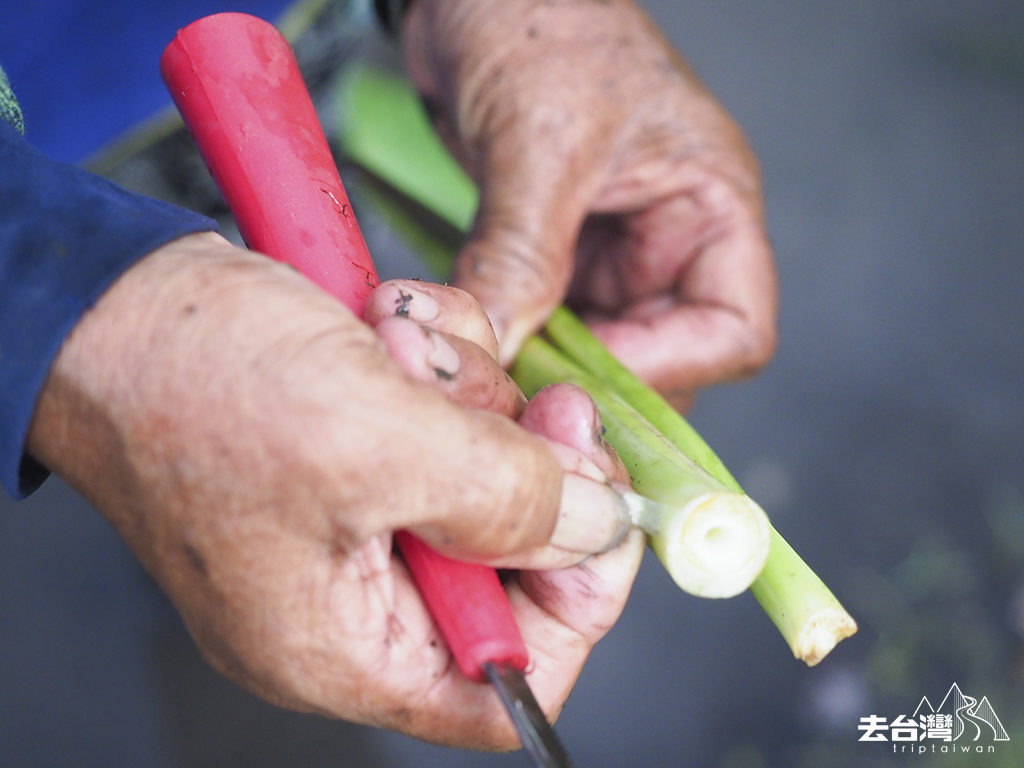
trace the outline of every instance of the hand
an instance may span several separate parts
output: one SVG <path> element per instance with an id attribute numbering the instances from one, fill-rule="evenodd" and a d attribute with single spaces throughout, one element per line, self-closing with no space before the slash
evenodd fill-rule
<path id="1" fill-rule="evenodd" d="M 566 295 L 620 360 L 681 405 L 697 387 L 753 372 L 769 359 L 774 349 L 776 302 L 775 278 L 765 231 L 757 163 L 739 130 L 637 6 L 631 1 L 550 3 L 537 0 L 415 0 L 406 16 L 402 34 L 408 69 L 446 143 L 481 188 L 481 203 L 473 230 L 456 263 L 456 283 L 481 300 L 498 332 L 504 362 L 510 361 L 527 335 L 537 329 Z"/>
<path id="2" fill-rule="evenodd" d="M 522 414 L 540 433 L 555 431 L 550 405 L 527 406 L 490 356 L 456 334 L 487 340 L 481 311 L 438 296 L 434 324 L 381 316 L 378 303 L 389 298 L 387 286 L 375 298 L 377 335 L 332 298 L 286 267 L 233 247 L 215 234 L 188 236 L 157 250 L 123 275 L 79 322 L 53 365 L 30 429 L 27 449 L 99 508 L 170 597 L 206 658 L 219 670 L 267 700 L 289 707 L 383 726 L 447 743 L 494 748 L 514 746 L 514 737 L 490 688 L 461 679 L 399 559 L 391 553 L 391 531 L 405 527 L 447 553 L 511 565 L 568 564 L 613 545 L 622 535 L 620 509 L 606 482 L 618 471 L 598 443 L 583 446 L 575 461 L 595 479 L 565 473 L 559 453 L 503 415 L 456 405 L 420 379 L 432 377 L 460 399 Z M 579 568 L 521 575 L 508 587 L 536 666 L 531 675 L 540 698 L 552 713 L 562 704 L 591 646 L 620 612 L 640 555 L 636 533 L 625 544 Z M 412 318 L 430 303 L 425 299 L 406 306 Z M 564 396 L 571 409 L 584 412 L 578 397 Z M 388 356 L 389 347 L 412 376 Z"/>

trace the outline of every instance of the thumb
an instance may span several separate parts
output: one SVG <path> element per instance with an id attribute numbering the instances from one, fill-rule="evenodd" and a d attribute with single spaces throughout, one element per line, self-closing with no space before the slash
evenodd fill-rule
<path id="1" fill-rule="evenodd" d="M 572 275 L 575 244 L 585 214 L 579 187 L 565 172 L 560 175 L 555 162 L 543 162 L 534 157 L 521 157 L 512 149 L 518 142 L 502 142 L 502 150 L 491 153 L 480 176 L 481 199 L 476 219 L 467 241 L 455 260 L 454 284 L 470 293 L 483 305 L 493 326 L 499 345 L 500 363 L 506 366 L 511 363 L 525 339 L 542 325 L 550 314 L 563 301 Z"/>
<path id="2" fill-rule="evenodd" d="M 421 488 L 420 498 L 428 501 L 427 505 L 411 503 L 416 518 L 399 525 L 451 557 L 480 562 L 498 562 L 504 567 L 532 567 L 538 563 L 537 551 L 550 545 L 561 551 L 559 563 L 571 564 L 618 544 L 630 523 L 623 501 L 595 466 L 590 476 L 566 472 L 546 441 L 517 426 L 515 422 L 491 412 L 465 410 L 461 418 L 447 419 L 444 451 L 435 451 L 441 465 L 430 468 L 431 477 Z M 433 463 L 425 456 L 421 464 Z"/>

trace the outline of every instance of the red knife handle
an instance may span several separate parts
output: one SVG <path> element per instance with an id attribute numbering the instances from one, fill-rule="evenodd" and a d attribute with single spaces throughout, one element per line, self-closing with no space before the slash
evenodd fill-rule
<path id="1" fill-rule="evenodd" d="M 161 56 L 161 72 L 174 101 L 233 214 L 243 238 L 251 248 L 291 264 L 360 315 L 366 298 L 379 281 L 312 103 L 289 44 L 273 26 L 260 19 L 236 12 L 205 17 L 180 30 Z"/>
<path id="2" fill-rule="evenodd" d="M 233 214 L 242 236 L 251 248 L 289 264 L 361 315 L 366 298 L 379 281 L 290 45 L 272 25 L 260 19 L 240 13 L 223 13 L 199 19 L 178 32 L 163 54 L 160 70 L 176 105 Z M 395 537 L 419 590 L 464 676 L 474 680 L 484 680 L 483 663 L 494 660 L 524 670 L 529 659 L 505 592 L 494 569 L 445 558 L 405 532 Z"/>
<path id="3" fill-rule="evenodd" d="M 401 531 L 394 534 L 405 561 L 462 674 L 468 678 L 479 682 L 485 680 L 483 664 L 491 662 L 525 671 L 528 661 L 528 652 L 519 632 L 507 596 L 496 571 L 489 567 L 448 558 L 438 553 L 407 532 Z"/>

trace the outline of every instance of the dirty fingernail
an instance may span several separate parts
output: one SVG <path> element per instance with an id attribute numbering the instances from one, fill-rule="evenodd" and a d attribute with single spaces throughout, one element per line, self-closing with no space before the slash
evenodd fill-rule
<path id="1" fill-rule="evenodd" d="M 563 480 L 560 514 L 551 538 L 551 545 L 575 552 L 598 553 L 609 550 L 621 542 L 629 531 L 631 526 L 627 505 L 620 495 L 606 484 L 589 479 L 579 475 L 567 474 Z"/>
<path id="2" fill-rule="evenodd" d="M 436 300 L 428 294 L 412 288 L 405 284 L 395 286 L 398 293 L 395 303 L 395 314 L 402 317 L 406 317 L 415 321 L 427 323 L 434 320 L 440 315 L 440 307 Z"/>
<path id="3" fill-rule="evenodd" d="M 426 358 L 426 362 L 438 378 L 449 380 L 453 378 L 460 368 L 460 357 L 455 348 L 440 334 L 436 332 L 430 332 L 432 347 Z"/>

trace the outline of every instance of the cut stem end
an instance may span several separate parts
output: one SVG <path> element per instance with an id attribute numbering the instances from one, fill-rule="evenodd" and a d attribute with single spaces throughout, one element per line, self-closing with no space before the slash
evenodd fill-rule
<path id="1" fill-rule="evenodd" d="M 729 492 L 711 492 L 693 498 L 675 514 L 662 521 L 659 529 L 651 537 L 651 544 L 676 583 L 687 592 L 702 597 L 716 598 L 731 597 L 747 589 L 760 573 L 768 557 L 770 548 L 770 526 L 763 510 L 747 496 Z"/>
<path id="2" fill-rule="evenodd" d="M 803 661 L 809 666 L 815 666 L 842 640 L 856 633 L 857 625 L 850 615 L 841 609 L 831 609 L 822 612 L 808 619 L 801 629 L 793 647 L 795 657 Z"/>

